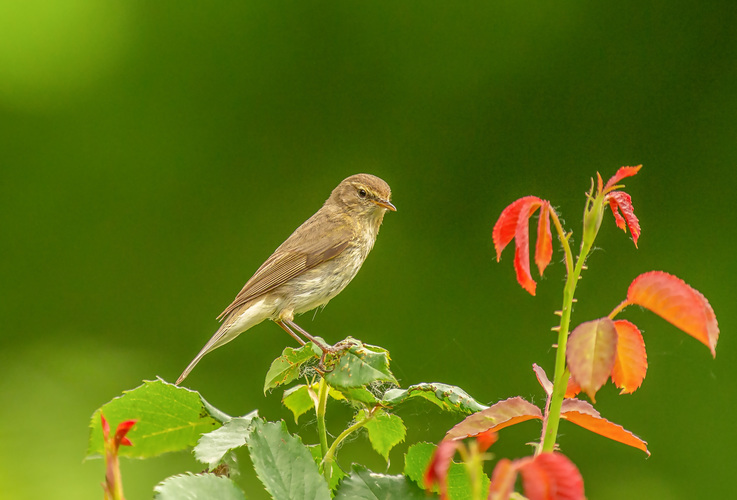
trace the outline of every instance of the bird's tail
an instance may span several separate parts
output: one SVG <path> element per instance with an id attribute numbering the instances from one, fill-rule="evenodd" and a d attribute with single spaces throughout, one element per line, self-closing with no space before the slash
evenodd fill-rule
<path id="1" fill-rule="evenodd" d="M 188 365 L 176 381 L 177 386 L 183 381 L 202 358 L 208 353 L 236 338 L 241 333 L 247 330 L 270 316 L 270 311 L 264 308 L 263 302 L 245 304 L 240 308 L 235 310 L 228 316 L 220 327 L 192 361 Z"/>

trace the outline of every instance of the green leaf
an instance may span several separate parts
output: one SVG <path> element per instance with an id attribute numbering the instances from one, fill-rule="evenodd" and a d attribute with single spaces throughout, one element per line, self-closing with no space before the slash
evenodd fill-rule
<path id="1" fill-rule="evenodd" d="M 245 495 L 231 479 L 211 474 L 184 474 L 170 477 L 165 480 L 154 488 L 154 500 L 210 500 L 214 499 L 223 500 L 246 500 Z"/>
<path id="2" fill-rule="evenodd" d="M 250 426 L 253 418 L 258 416 L 257 410 L 254 411 L 242 417 L 233 418 L 221 427 L 213 431 L 201 436 L 198 443 L 193 450 L 196 459 L 201 462 L 207 464 L 210 470 L 216 467 L 226 456 L 230 450 L 246 445 L 246 439 L 250 431 Z"/>
<path id="3" fill-rule="evenodd" d="M 340 482 L 346 475 L 346 474 L 335 461 L 332 464 L 332 475 L 329 481 L 328 485 L 331 490 L 334 490 Z M 322 461 L 321 449 L 320 445 L 309 445 L 308 448 L 316 464 L 317 464 L 319 468 Z"/>
<path id="4" fill-rule="evenodd" d="M 484 409 L 488 407 L 479 403 L 462 389 L 455 386 L 439 383 L 422 383 L 413 385 L 406 389 L 391 389 L 384 394 L 383 403 L 388 406 L 395 406 L 411 398 L 420 397 L 425 399 L 433 403 L 445 411 L 455 411 L 470 414 Z"/>
<path id="5" fill-rule="evenodd" d="M 195 445 L 200 436 L 217 428 L 221 425 L 211 412 L 212 407 L 204 401 L 197 392 L 159 380 L 145 382 L 134 390 L 124 391 L 123 395 L 115 398 L 94 412 L 90 424 L 90 437 L 87 458 L 100 457 L 104 452 L 100 414 L 102 412 L 113 430 L 123 420 L 136 419 L 137 423 L 127 435 L 134 446 L 121 446 L 119 454 L 127 457 L 146 458 L 156 456 L 168 452 L 183 450 Z M 216 410 L 218 418 L 223 418 L 224 414 Z"/>
<path id="6" fill-rule="evenodd" d="M 313 344 L 309 343 L 297 349 L 286 347 L 283 351 L 281 356 L 273 361 L 267 373 L 264 388 L 264 393 L 280 385 L 286 384 L 294 380 L 299 376 L 302 365 L 316 356 L 313 350 Z"/>
<path id="7" fill-rule="evenodd" d="M 315 407 L 315 405 L 310 394 L 310 388 L 306 385 L 298 385 L 285 391 L 281 402 L 294 414 L 295 423 L 298 423 L 299 417 L 311 409 Z"/>
<path id="8" fill-rule="evenodd" d="M 336 493 L 335 500 L 427 500 L 439 497 L 427 493 L 409 480 L 405 476 L 399 475 L 394 476 L 374 473 L 362 466 L 354 465 L 351 474 L 342 481 Z"/>
<path id="9" fill-rule="evenodd" d="M 371 420 L 366 422 L 365 427 L 367 430 L 372 447 L 388 461 L 388 456 L 391 449 L 405 439 L 406 433 L 406 428 L 402 419 L 398 416 L 391 414 L 379 409 Z M 365 411 L 360 411 L 357 417 L 357 421 L 365 418 Z"/>
<path id="10" fill-rule="evenodd" d="M 433 452 L 438 447 L 434 444 L 425 442 L 412 445 L 408 450 L 405 456 L 405 465 L 404 472 L 407 477 L 422 487 L 424 487 L 424 474 L 430 462 Z M 456 500 L 472 500 L 472 491 L 470 478 L 467 470 L 464 464 L 451 462 L 447 475 L 447 479 L 449 498 Z M 490 482 L 489 478 L 485 474 L 482 478 L 482 491 L 488 491 Z M 432 491 L 437 492 L 437 485 Z"/>
<path id="11" fill-rule="evenodd" d="M 347 400 L 354 403 L 359 403 L 370 406 L 374 406 L 378 401 L 374 394 L 364 387 L 345 388 L 341 387 L 336 389 L 330 388 L 330 395 L 336 399 L 340 399 Z M 336 392 L 340 397 L 335 397 Z"/>
<path id="12" fill-rule="evenodd" d="M 247 442 L 252 462 L 257 475 L 275 500 L 330 500 L 330 495 L 326 481 L 320 474 L 310 452 L 300 439 L 288 433 L 285 422 L 269 423 L 257 418 L 253 420 L 252 429 Z"/>
<path id="13" fill-rule="evenodd" d="M 351 342 L 355 344 L 345 352 L 341 353 L 334 369 L 324 375 L 326 380 L 331 386 L 338 388 L 350 388 L 361 387 L 376 382 L 389 382 L 398 384 L 389 368 L 389 356 L 387 350 L 377 347 L 364 344 L 349 337 L 345 342 Z"/>

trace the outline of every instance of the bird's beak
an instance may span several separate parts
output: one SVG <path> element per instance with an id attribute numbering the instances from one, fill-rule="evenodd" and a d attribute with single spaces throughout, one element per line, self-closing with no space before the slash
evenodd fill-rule
<path id="1" fill-rule="evenodd" d="M 388 210 L 395 211 L 397 210 L 395 206 L 390 202 L 387 200 L 380 199 L 376 199 L 374 200 L 370 200 L 372 201 L 377 205 Z"/>

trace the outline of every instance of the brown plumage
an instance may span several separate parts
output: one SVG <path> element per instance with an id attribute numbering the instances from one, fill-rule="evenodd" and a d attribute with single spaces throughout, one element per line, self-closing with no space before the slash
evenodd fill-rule
<path id="1" fill-rule="evenodd" d="M 217 318 L 223 321 L 221 326 L 179 377 L 176 384 L 180 384 L 205 354 L 227 343 L 243 332 L 266 319 L 273 320 L 300 342 L 304 343 L 294 330 L 315 342 L 313 337 L 293 322 L 294 316 L 324 305 L 341 291 L 355 276 L 373 246 L 385 213 L 397 210 L 391 203 L 391 190 L 387 183 L 374 175 L 358 174 L 344 179 L 333 191 L 322 207 L 290 235 L 259 268 L 228 307 Z"/>

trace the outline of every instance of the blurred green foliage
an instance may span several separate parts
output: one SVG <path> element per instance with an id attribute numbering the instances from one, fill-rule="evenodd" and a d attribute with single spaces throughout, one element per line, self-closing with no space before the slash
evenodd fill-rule
<path id="1" fill-rule="evenodd" d="M 621 300 L 632 277 L 650 269 L 663 269 L 679 276 L 710 298 L 723 332 L 714 361 L 704 347 L 650 313 L 626 312 L 644 330 L 651 368 L 641 390 L 621 398 L 611 386 L 598 393 L 598 410 L 648 441 L 652 457 L 562 424 L 561 449 L 583 469 L 588 497 L 597 499 L 718 498 L 731 495 L 732 451 L 737 445 L 731 422 L 735 407 L 734 217 L 730 215 L 737 157 L 737 10 L 733 1 L 609 2 L 192 2 L 124 0 L 30 0 L 0 3 L 0 315 L 4 319 L 0 341 L 0 490 L 5 498 L 101 499 L 102 461 L 83 462 L 91 413 L 112 397 L 158 375 L 172 381 L 216 329 L 216 317 L 265 258 L 324 201 L 340 179 L 364 170 L 390 183 L 399 212 L 388 214 L 374 251 L 356 280 L 323 311 L 302 317 L 301 325 L 330 341 L 352 336 L 389 349 L 402 386 L 431 380 L 458 385 L 486 404 L 515 394 L 541 401 L 543 396 L 530 368 L 534 361 L 552 370 L 554 310 L 560 305 L 563 265 L 551 267 L 533 299 L 515 284 L 511 253 L 496 265 L 491 246 L 491 227 L 504 206 L 529 193 L 552 200 L 571 230 L 579 231 L 584 192 L 598 169 L 606 179 L 621 165 L 645 164 L 642 172 L 626 183 L 643 228 L 639 250 L 607 219 L 581 285 L 573 324 L 603 315 Z M 264 376 L 271 362 L 292 339 L 267 322 L 204 359 L 186 382 L 233 416 L 258 408 L 266 419 L 286 418 L 294 430 L 312 432 L 313 422 L 293 425 L 277 394 L 263 395 Z M 190 455 L 171 454 L 151 462 L 124 461 L 122 467 L 128 498 L 150 498 L 153 485 L 171 474 L 199 468 Z M 409 404 L 407 442 L 437 441 L 456 420 Z M 527 454 L 540 429 L 532 424 L 503 431 L 494 453 L 511 457 Z M 355 459 L 378 471 L 387 466 L 362 438 L 341 449 L 341 460 Z M 267 498 L 254 477 L 242 478 L 249 499 Z M 243 363 L 246 351 L 261 353 L 261 364 Z M 389 470 L 397 473 L 402 454 L 394 449 Z"/>

